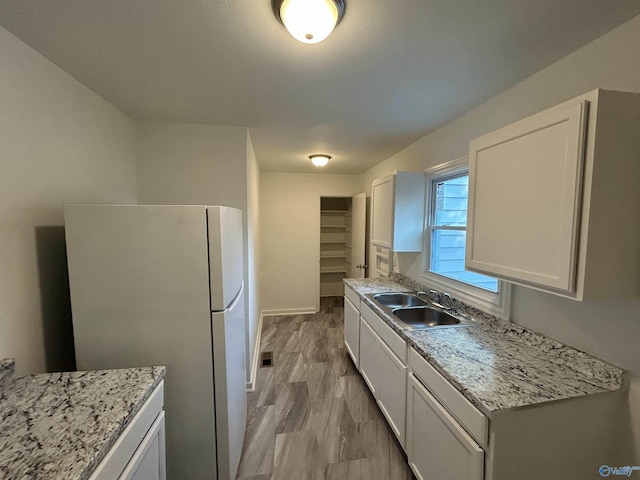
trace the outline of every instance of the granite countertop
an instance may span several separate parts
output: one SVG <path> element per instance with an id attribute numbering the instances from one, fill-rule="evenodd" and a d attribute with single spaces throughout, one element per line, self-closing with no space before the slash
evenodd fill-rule
<path id="1" fill-rule="evenodd" d="M 13 375 L 15 368 L 15 363 L 14 359 L 2 359 L 0 362 L 0 386 L 6 379 L 8 380 Z"/>
<path id="2" fill-rule="evenodd" d="M 95 371 L 42 374 L 13 378 L 13 361 L 0 361 L 0 479 L 57 479 L 72 480 L 88 478 L 165 375 L 165 367 L 151 367 Z"/>
<path id="3" fill-rule="evenodd" d="M 364 278 L 362 279 L 344 279 L 344 283 L 353 288 L 356 292 L 362 296 L 366 294 L 373 293 L 398 292 L 410 292 L 412 289 L 400 283 L 384 279 Z"/>
<path id="4" fill-rule="evenodd" d="M 403 292 L 413 289 L 396 282 L 377 280 L 370 282 L 366 279 L 344 279 L 345 283 L 354 289 L 368 306 L 399 334 L 474 405 L 489 418 L 505 410 L 621 389 L 623 383 L 624 371 L 599 359 L 514 323 L 476 311 L 471 316 L 480 324 L 463 327 L 408 331 L 364 294 L 386 291 L 398 284 Z"/>

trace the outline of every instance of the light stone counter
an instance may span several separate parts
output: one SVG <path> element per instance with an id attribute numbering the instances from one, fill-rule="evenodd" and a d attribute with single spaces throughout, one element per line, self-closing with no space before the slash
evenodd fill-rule
<path id="1" fill-rule="evenodd" d="M 373 293 L 398 292 L 407 292 L 412 291 L 412 289 L 403 285 L 403 284 L 389 280 L 383 279 L 364 278 L 362 279 L 344 279 L 344 283 L 353 288 L 356 292 L 362 296 L 366 294 Z"/>
<path id="2" fill-rule="evenodd" d="M 15 366 L 15 361 L 12 359 L 5 359 L 0 361 L 0 386 L 6 380 L 10 379 L 14 372 Z"/>
<path id="3" fill-rule="evenodd" d="M 461 327 L 408 331 L 364 294 L 386 291 L 410 291 L 420 286 L 411 284 L 407 286 L 397 282 L 378 280 L 373 281 L 345 279 L 345 284 L 351 286 L 372 309 L 392 328 L 397 332 L 473 404 L 490 418 L 500 411 L 620 389 L 623 383 L 624 371 L 601 360 L 514 323 L 488 315 L 457 302 L 455 307 L 479 321 L 478 325 Z M 399 289 L 391 290 L 398 285 Z"/>
<path id="4" fill-rule="evenodd" d="M 0 478 L 4 480 L 23 479 L 72 480 L 88 478 L 165 375 L 165 367 L 152 367 L 97 371 L 58 373 L 25 376 L 20 378 L 5 378 L 4 371 L 13 370 L 13 361 L 0 361 L 0 379 L 4 377 L 0 385 Z"/>

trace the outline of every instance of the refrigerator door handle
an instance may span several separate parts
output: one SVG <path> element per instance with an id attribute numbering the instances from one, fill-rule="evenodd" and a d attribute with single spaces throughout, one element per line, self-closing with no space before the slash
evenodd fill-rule
<path id="1" fill-rule="evenodd" d="M 243 292 L 244 286 L 244 282 L 242 282 L 239 290 L 234 298 L 229 305 L 225 308 L 221 310 L 212 310 L 211 313 L 223 313 L 231 310 L 235 307 L 239 300 Z"/>

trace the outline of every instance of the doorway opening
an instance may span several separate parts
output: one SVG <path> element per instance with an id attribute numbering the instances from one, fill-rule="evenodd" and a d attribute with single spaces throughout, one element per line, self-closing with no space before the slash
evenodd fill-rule
<path id="1" fill-rule="evenodd" d="M 365 246 L 366 198 L 364 193 L 351 197 L 320 197 L 320 297 L 342 296 L 344 291 L 343 278 L 362 278 L 366 275 L 365 268 L 366 251 Z"/>

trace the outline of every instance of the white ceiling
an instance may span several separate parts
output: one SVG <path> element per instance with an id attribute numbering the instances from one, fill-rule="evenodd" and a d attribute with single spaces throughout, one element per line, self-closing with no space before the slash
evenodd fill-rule
<path id="1" fill-rule="evenodd" d="M 296 42 L 272 15 L 271 0 L 0 0 L 0 24 L 134 119 L 249 126 L 261 170 L 297 172 L 358 173 L 388 157 L 427 133 L 640 13 L 639 0 L 348 0 L 345 18 L 328 40 L 312 46 Z M 328 153 L 336 158 L 320 171 L 305 158 L 311 153 Z"/>

